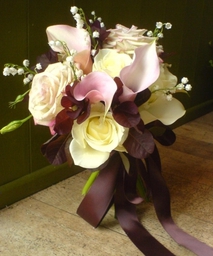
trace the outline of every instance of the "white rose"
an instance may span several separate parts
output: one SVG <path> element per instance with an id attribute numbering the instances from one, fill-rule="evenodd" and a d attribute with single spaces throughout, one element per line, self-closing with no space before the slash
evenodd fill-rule
<path id="1" fill-rule="evenodd" d="M 35 75 L 32 82 L 32 86 L 29 95 L 29 110 L 33 116 L 35 123 L 42 125 L 49 126 L 51 127 L 54 123 L 55 118 L 58 113 L 62 110 L 61 101 L 62 96 L 66 86 L 72 82 L 72 71 L 69 65 L 58 62 L 48 66 L 44 72 L 39 73 Z"/>
<path id="2" fill-rule="evenodd" d="M 72 71 L 69 65 L 65 63 L 57 62 L 48 66 L 44 72 L 36 74 L 33 79 L 31 89 L 29 95 L 29 110 L 33 116 L 35 123 L 47 126 L 51 126 L 54 121 L 57 114 L 62 110 L 61 101 L 65 87 L 72 82 Z"/>
<path id="3" fill-rule="evenodd" d="M 122 144 L 126 139 L 128 135 L 128 129 L 118 124 L 114 119 L 111 112 L 108 112 L 105 117 L 104 110 L 104 106 L 102 103 L 98 103 L 91 106 L 91 114 L 83 123 L 79 124 L 75 121 L 72 130 L 72 135 L 73 139 L 70 145 L 70 151 L 75 164 L 85 168 L 96 168 L 103 164 L 110 156 L 110 152 L 114 150 L 121 151 L 126 151 Z"/>
<path id="4" fill-rule="evenodd" d="M 115 29 L 110 29 L 107 31 L 111 33 L 108 36 L 105 40 L 103 46 L 103 48 L 114 49 L 119 50 L 117 51 L 133 55 L 136 48 L 140 47 L 142 45 L 147 42 L 150 42 L 154 39 L 143 35 L 148 30 L 144 29 L 139 29 L 135 26 L 134 25 L 129 28 L 126 27 L 120 24 L 117 24 Z"/>
<path id="5" fill-rule="evenodd" d="M 101 71 L 106 73 L 110 76 L 114 78 L 114 77 L 119 76 L 120 71 L 126 66 L 130 65 L 132 62 L 132 60 L 130 56 L 126 54 L 122 53 L 118 53 L 116 50 L 110 49 L 101 49 L 95 57 L 94 59 L 93 70 L 94 71 Z"/>

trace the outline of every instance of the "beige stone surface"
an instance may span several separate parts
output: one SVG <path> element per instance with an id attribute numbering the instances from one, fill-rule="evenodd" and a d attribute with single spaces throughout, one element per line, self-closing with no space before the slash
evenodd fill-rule
<path id="1" fill-rule="evenodd" d="M 105 256 L 109 255 L 120 256 L 132 256 L 143 255 L 130 241 L 126 236 L 115 218 L 113 208 L 107 214 L 99 228 L 94 229 L 77 215 L 76 211 L 82 199 L 81 191 L 89 175 L 88 170 L 61 182 L 38 193 L 9 207 L 0 211 L 0 256 L 53 256 Z M 169 147 L 165 147 L 159 146 L 162 162 L 163 170 L 163 174 L 170 190 L 171 196 L 172 213 L 175 221 L 179 227 L 211 246 L 213 246 L 213 137 L 213 112 L 207 115 L 176 129 L 177 139 L 176 143 Z M 141 223 L 146 227 L 148 231 L 177 256 L 193 256 L 194 254 L 176 244 L 162 228 L 156 217 L 152 203 L 143 203 L 138 208 L 138 212 Z"/>

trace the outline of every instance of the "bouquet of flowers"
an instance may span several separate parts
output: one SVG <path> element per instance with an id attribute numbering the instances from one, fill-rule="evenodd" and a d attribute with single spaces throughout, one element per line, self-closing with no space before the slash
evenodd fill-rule
<path id="1" fill-rule="evenodd" d="M 19 127 L 31 117 L 36 125 L 43 125 L 48 127 L 52 136 L 47 142 L 42 145 L 41 150 L 51 164 L 57 165 L 67 162 L 91 170 L 91 175 L 83 189 L 84 198 L 76 212 L 94 227 L 98 226 L 113 203 L 115 207 L 115 215 L 121 226 L 132 241 L 145 255 L 174 255 L 148 233 L 138 220 L 135 207 L 145 199 L 152 200 L 159 220 L 165 229 L 177 242 L 202 256 L 213 255 L 213 249 L 195 239 L 177 227 L 171 217 L 169 192 L 161 173 L 160 157 L 156 145 L 155 140 L 166 146 L 171 145 L 175 140 L 175 134 L 168 126 L 185 114 L 184 106 L 173 95 L 178 92 L 186 93 L 192 89 L 187 78 L 183 77 L 180 82 L 169 70 L 170 65 L 165 62 L 165 54 L 163 48 L 159 43 L 165 29 L 171 29 L 171 23 L 157 22 L 154 31 L 139 29 L 135 26 L 128 28 L 119 24 L 113 29 L 107 29 L 101 19 L 92 11 L 92 19 L 88 19 L 82 9 L 75 6 L 70 8 L 76 23 L 76 27 L 65 25 L 49 26 L 46 30 L 50 51 L 38 57 L 37 64 L 30 68 L 29 60 L 24 60 L 23 65 L 5 64 L 3 72 L 5 76 L 18 74 L 24 76 L 23 83 L 30 86 L 24 95 L 20 95 L 10 104 L 11 108 L 28 97 L 30 115 L 24 119 L 11 122 L 0 130 L 2 134 L 13 130 Z"/>

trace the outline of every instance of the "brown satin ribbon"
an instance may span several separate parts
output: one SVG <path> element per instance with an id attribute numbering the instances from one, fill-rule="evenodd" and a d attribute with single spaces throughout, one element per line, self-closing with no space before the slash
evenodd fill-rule
<path id="1" fill-rule="evenodd" d="M 118 154 L 113 154 L 110 158 L 108 163 L 106 167 L 101 170 L 98 176 L 90 189 L 82 201 L 77 210 L 77 214 L 94 227 L 97 227 L 105 215 L 112 204 L 112 201 L 114 193 L 117 176 L 118 171 L 121 164 L 121 160 Z"/>
<path id="2" fill-rule="evenodd" d="M 153 202 L 157 216 L 160 222 L 169 235 L 179 244 L 185 247 L 193 252 L 199 256 L 213 256 L 213 249 L 185 232 L 176 225 L 173 220 L 171 215 L 170 198 L 170 194 L 165 181 L 161 174 L 161 167 L 159 161 L 159 155 L 156 147 L 155 150 L 151 156 L 146 159 L 147 167 L 148 172 L 150 177 L 150 182 L 152 194 Z"/>
<path id="3" fill-rule="evenodd" d="M 114 203 L 116 216 L 122 228 L 131 240 L 139 249 L 142 252 L 147 256 L 175 256 L 153 237 L 142 225 L 138 219 L 136 209 L 136 204 L 140 203 L 143 200 L 136 194 L 136 182 L 138 174 L 144 176 L 144 180 L 146 181 L 151 192 L 156 213 L 161 224 L 169 234 L 176 242 L 192 251 L 199 256 L 213 256 L 213 248 L 212 248 L 192 237 L 176 226 L 171 216 L 170 203 L 170 195 L 165 182 L 161 174 L 161 169 L 160 158 L 156 147 L 154 153 L 146 159 L 147 171 L 141 170 L 139 169 L 145 167 L 141 160 L 130 157 L 131 165 L 129 174 L 127 174 L 120 159 L 119 154 L 112 155 L 106 167 L 101 170 L 99 175 L 95 181 L 87 194 L 82 201 L 77 211 L 78 214 L 86 221 L 94 227 L 98 226 L 112 204 Z"/>
<path id="4" fill-rule="evenodd" d="M 115 208 L 115 212 L 120 225 L 130 239 L 138 248 L 144 255 L 149 256 L 174 256 L 174 254 L 172 253 L 156 240 L 142 225 L 139 220 L 137 216 L 136 210 L 136 206 L 127 200 L 125 193 L 125 189 L 124 184 L 128 185 L 128 179 L 126 174 L 125 176 L 125 170 L 120 169 L 119 173 L 118 180 L 117 179 L 115 198 L 114 202 Z"/>

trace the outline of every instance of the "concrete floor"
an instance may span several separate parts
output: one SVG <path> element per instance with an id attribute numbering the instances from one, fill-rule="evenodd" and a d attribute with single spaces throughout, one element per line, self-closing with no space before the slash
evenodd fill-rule
<path id="1" fill-rule="evenodd" d="M 76 214 L 78 206 L 82 199 L 81 190 L 90 174 L 86 171 L 61 182 L 13 205 L 0 211 L 0 256 L 50 256 L 54 255 L 61 256 L 103 256 L 107 255 L 122 256 L 132 256 L 143 255 L 130 241 L 126 236 L 115 219 L 113 209 L 110 210 L 99 228 L 94 229 Z M 173 218 L 178 225 L 192 235 L 211 246 L 213 246 L 213 137 L 213 112 L 198 119 L 188 123 L 176 129 L 177 140 L 175 144 L 169 147 L 159 147 L 162 160 L 163 174 L 166 180 L 171 193 L 172 207 Z M 176 244 L 163 229 L 157 219 L 151 203 L 143 203 L 140 208 L 140 219 L 144 226 L 162 243 L 177 256 L 192 256 L 194 254 Z"/>

